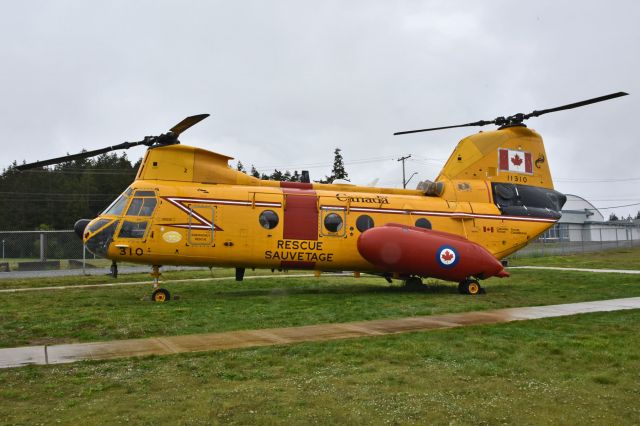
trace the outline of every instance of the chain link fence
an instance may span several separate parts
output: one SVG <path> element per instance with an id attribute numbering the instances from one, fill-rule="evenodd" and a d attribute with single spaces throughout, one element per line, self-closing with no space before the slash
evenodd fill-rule
<path id="1" fill-rule="evenodd" d="M 53 269 L 84 269 L 88 267 L 104 267 L 110 264 L 109 260 L 96 258 L 85 249 L 81 239 L 71 230 L 61 230 L 59 231 L 0 231 L 1 252 L 0 267 L 0 272 L 17 271 L 27 271 Z"/>
<path id="2" fill-rule="evenodd" d="M 615 249 L 640 247 L 640 226 L 636 224 L 621 224 L 617 225 L 609 224 L 591 224 L 579 225 L 557 224 L 537 239 L 509 257 L 514 258 L 537 257 L 588 252 L 596 252 Z"/>

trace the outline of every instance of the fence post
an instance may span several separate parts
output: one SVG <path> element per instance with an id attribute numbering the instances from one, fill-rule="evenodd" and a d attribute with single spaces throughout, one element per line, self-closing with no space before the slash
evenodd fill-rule
<path id="1" fill-rule="evenodd" d="M 600 239 L 599 237 L 600 243 L 600 248 L 601 252 L 603 248 L 602 235 L 602 226 L 601 228 L 600 226 L 599 231 Z"/>
<path id="2" fill-rule="evenodd" d="M 44 232 L 40 232 L 40 261 L 45 263 L 46 259 L 46 238 Z"/>
<path id="3" fill-rule="evenodd" d="M 86 251 L 86 247 L 84 243 L 83 242 L 83 246 L 82 255 L 83 255 L 82 260 L 82 267 L 83 275 L 86 275 L 85 269 Z"/>

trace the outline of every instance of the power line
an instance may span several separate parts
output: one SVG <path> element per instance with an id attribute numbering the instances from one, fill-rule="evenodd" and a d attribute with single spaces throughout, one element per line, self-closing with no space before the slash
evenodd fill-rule
<path id="1" fill-rule="evenodd" d="M 292 164 L 288 165 L 268 166 L 254 166 L 258 172 L 266 172 L 273 169 L 285 169 L 283 170 L 292 169 L 315 169 L 320 168 L 331 167 L 334 163 L 307 163 L 305 164 Z M 393 157 L 377 157 L 379 158 L 365 159 L 355 160 L 344 162 L 344 165 L 354 165 L 371 163 L 380 162 L 390 161 L 394 159 Z"/>
<path id="2" fill-rule="evenodd" d="M 90 175 L 114 175 L 129 174 L 134 174 L 138 171 L 135 169 L 115 169 L 93 170 L 86 169 L 82 170 L 25 170 L 20 173 L 45 174 L 56 174 L 81 175 L 85 174 Z"/>
<path id="3" fill-rule="evenodd" d="M 72 195 L 95 196 L 117 196 L 121 193 L 80 193 L 70 192 L 60 193 L 38 192 L 29 192 L 19 191 L 17 192 L 0 192 L 0 194 L 4 194 L 13 195 L 11 194 L 20 195 L 54 195 L 54 196 L 58 195 L 63 196 Z"/>
<path id="4" fill-rule="evenodd" d="M 616 182 L 639 181 L 640 178 L 607 178 L 603 179 L 583 178 L 557 178 L 553 180 L 556 182 L 583 183 L 595 183 Z"/>
<path id="5" fill-rule="evenodd" d="M 628 207 L 639 205 L 640 205 L 640 201 L 639 203 L 635 203 L 631 204 L 617 206 L 601 207 L 597 207 L 594 209 L 590 209 L 588 208 L 584 210 L 604 210 L 617 208 Z"/>

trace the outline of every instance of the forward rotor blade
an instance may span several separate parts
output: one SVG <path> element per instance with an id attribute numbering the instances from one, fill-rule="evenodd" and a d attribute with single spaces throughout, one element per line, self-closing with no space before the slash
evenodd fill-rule
<path id="1" fill-rule="evenodd" d="M 618 92 L 607 95 L 578 102 L 554 108 L 547 109 L 538 111 L 537 110 L 525 115 L 523 119 L 527 119 L 531 117 L 535 117 L 552 112 L 571 109 L 580 107 L 612 99 L 619 97 L 629 95 L 625 92 Z"/>
<path id="2" fill-rule="evenodd" d="M 112 151 L 122 149 L 126 149 L 140 144 L 144 141 L 138 142 L 126 142 L 113 146 L 90 151 L 83 152 L 76 154 L 64 156 L 46 160 L 20 165 L 15 168 L 20 171 L 29 169 L 42 167 L 91 157 Z"/>
<path id="3" fill-rule="evenodd" d="M 458 125 L 431 128 L 415 130 L 397 132 L 393 135 L 400 135 L 414 133 L 439 130 L 463 127 L 476 126 L 482 126 L 490 124 L 494 124 L 495 120 L 489 121 L 482 120 L 476 122 Z"/>
<path id="4" fill-rule="evenodd" d="M 176 135 L 176 137 L 189 128 L 206 118 L 211 114 L 199 114 L 201 115 L 196 115 L 188 117 L 184 119 L 169 130 Z"/>

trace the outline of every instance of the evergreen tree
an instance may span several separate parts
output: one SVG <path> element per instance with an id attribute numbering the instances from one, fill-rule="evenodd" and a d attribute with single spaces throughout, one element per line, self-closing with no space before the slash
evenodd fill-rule
<path id="1" fill-rule="evenodd" d="M 284 174 L 282 180 L 285 181 L 291 181 L 291 174 L 287 169 Z"/>
<path id="2" fill-rule="evenodd" d="M 343 158 L 341 154 L 341 149 L 337 147 L 334 151 L 334 160 L 331 174 L 324 179 L 319 182 L 322 183 L 331 183 L 337 179 L 341 179 L 348 180 L 348 174 L 345 169 L 344 164 Z"/>
<path id="3" fill-rule="evenodd" d="M 236 170 L 241 172 L 246 173 L 246 171 L 241 161 L 238 161 L 237 164 Z"/>
<path id="4" fill-rule="evenodd" d="M 620 219 L 614 214 L 616 213 L 611 213 L 609 219 L 609 221 L 617 221 Z"/>
<path id="5" fill-rule="evenodd" d="M 640 212 L 639 210 L 635 218 L 636 219 L 640 219 Z"/>
<path id="6" fill-rule="evenodd" d="M 284 176 L 284 174 L 280 171 L 276 169 L 275 169 L 273 173 L 272 174 L 271 173 L 270 180 L 278 181 L 282 181 Z"/>
<path id="7" fill-rule="evenodd" d="M 299 171 L 295 170 L 291 177 L 290 181 L 293 182 L 300 182 L 301 180 L 301 175 L 297 172 Z M 640 215 L 640 212 L 639 213 Z"/>
<path id="8" fill-rule="evenodd" d="M 253 164 L 252 164 L 250 173 L 251 175 L 252 176 L 256 178 L 261 178 L 261 176 L 259 172 L 257 170 Z"/>

